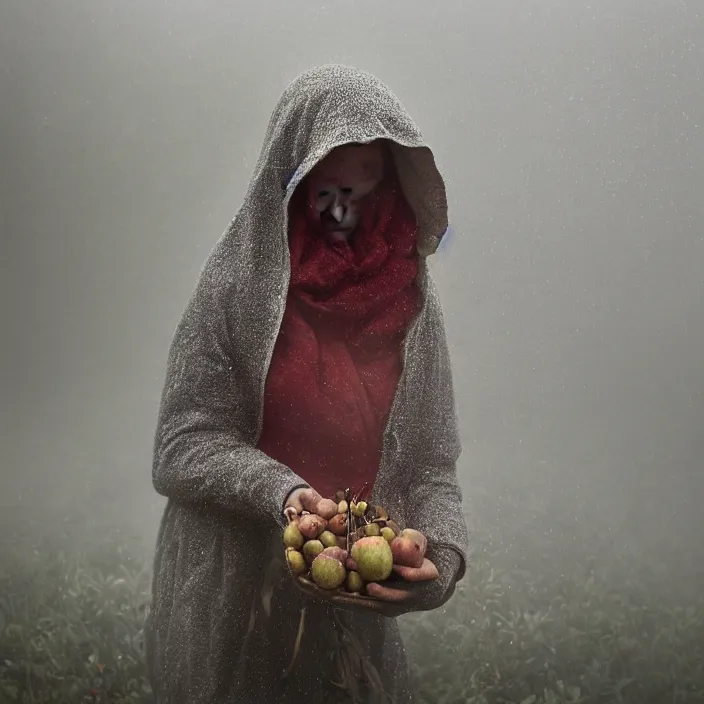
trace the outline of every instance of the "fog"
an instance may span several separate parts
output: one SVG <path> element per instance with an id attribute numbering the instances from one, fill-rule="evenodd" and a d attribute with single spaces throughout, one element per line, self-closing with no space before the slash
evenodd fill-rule
<path id="1" fill-rule="evenodd" d="M 337 61 L 375 72 L 400 97 L 432 146 L 448 187 L 452 236 L 432 263 L 445 308 L 465 450 L 459 468 L 472 525 L 493 523 L 518 536 L 530 515 L 567 515 L 576 542 L 607 535 L 615 550 L 670 564 L 683 575 L 702 568 L 704 422 L 704 83 L 704 9 L 683 0 L 595 0 L 589 4 L 553 0 L 315 3 L 64 0 L 61 4 L 26 0 L 1 6 L 0 28 L 3 339 L 2 348 L 2 528 L 5 535 L 52 533 L 64 519 L 122 525 L 126 533 L 152 542 L 163 503 L 151 487 L 151 451 L 168 345 L 203 262 L 241 202 L 273 107 L 287 82 L 313 65 Z"/>

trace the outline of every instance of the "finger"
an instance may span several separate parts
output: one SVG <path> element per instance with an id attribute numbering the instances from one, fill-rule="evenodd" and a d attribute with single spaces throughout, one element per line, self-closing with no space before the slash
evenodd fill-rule
<path id="1" fill-rule="evenodd" d="M 303 510 L 303 506 L 301 502 L 299 493 L 295 493 L 287 500 L 284 513 L 286 513 L 286 509 L 293 508 L 299 515 Z"/>
<path id="2" fill-rule="evenodd" d="M 367 583 L 366 588 L 367 594 L 378 599 L 389 602 L 397 603 L 405 601 L 411 597 L 410 593 L 406 591 L 385 587 L 377 583 Z"/>
<path id="3" fill-rule="evenodd" d="M 311 488 L 308 488 L 301 492 L 300 497 L 300 501 L 304 510 L 314 513 L 317 511 L 318 503 L 323 499 L 318 492 Z"/>
<path id="4" fill-rule="evenodd" d="M 408 567 L 400 565 L 393 565 L 393 571 L 407 581 L 412 582 L 432 581 L 439 578 L 439 573 L 436 566 L 426 557 L 421 567 L 417 568 Z"/>
<path id="5" fill-rule="evenodd" d="M 293 522 L 297 522 L 299 518 L 299 514 L 297 509 L 293 506 L 287 506 L 284 511 L 284 514 L 289 523 Z"/>

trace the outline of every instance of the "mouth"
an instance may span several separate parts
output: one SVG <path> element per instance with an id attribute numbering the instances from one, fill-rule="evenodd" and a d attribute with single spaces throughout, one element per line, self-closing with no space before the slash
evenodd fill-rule
<path id="1" fill-rule="evenodd" d="M 321 214 L 321 224 L 325 230 L 331 233 L 338 233 L 346 235 L 350 234 L 354 230 L 354 226 L 346 225 L 338 221 L 327 211 Z"/>

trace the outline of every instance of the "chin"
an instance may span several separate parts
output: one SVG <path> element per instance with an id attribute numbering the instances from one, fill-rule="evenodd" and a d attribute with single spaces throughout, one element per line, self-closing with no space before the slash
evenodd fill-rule
<path id="1" fill-rule="evenodd" d="M 345 242 L 349 241 L 351 234 L 350 232 L 346 231 L 333 230 L 328 233 L 329 239 L 334 242 Z"/>

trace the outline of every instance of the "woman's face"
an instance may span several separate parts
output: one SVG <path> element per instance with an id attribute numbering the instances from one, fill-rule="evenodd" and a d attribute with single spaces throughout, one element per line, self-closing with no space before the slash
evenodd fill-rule
<path id="1" fill-rule="evenodd" d="M 317 214 L 324 231 L 334 240 L 348 240 L 359 223 L 364 208 L 375 188 L 382 180 L 384 173 L 384 152 L 381 144 L 377 142 L 367 145 L 356 144 L 344 145 L 335 149 L 313 168 L 308 179 L 308 202 L 313 214 Z"/>

